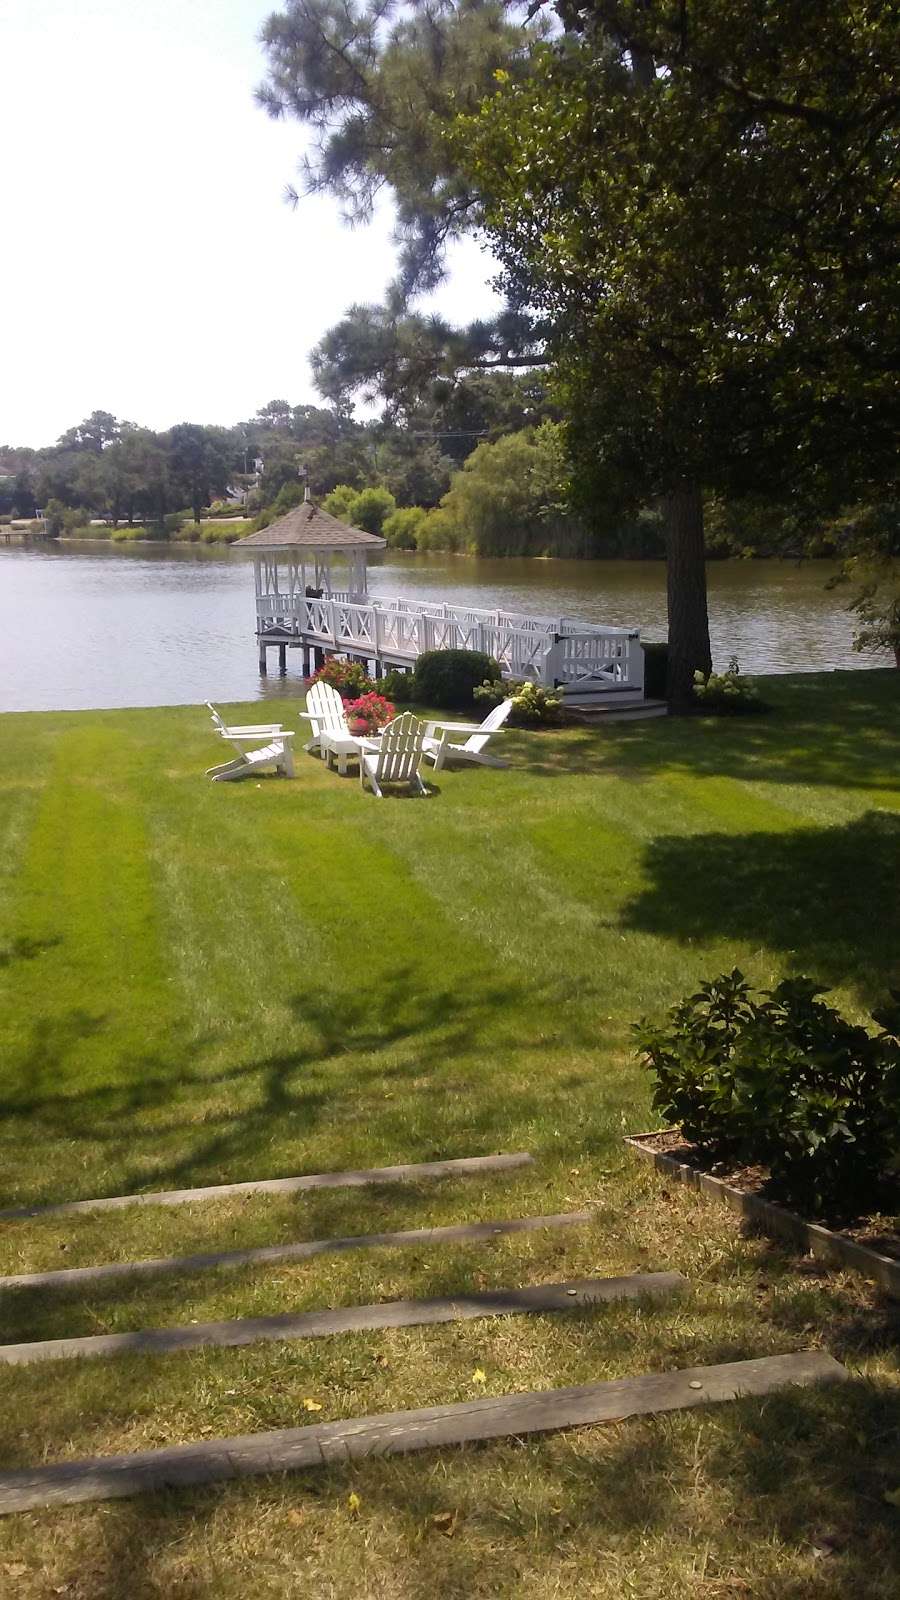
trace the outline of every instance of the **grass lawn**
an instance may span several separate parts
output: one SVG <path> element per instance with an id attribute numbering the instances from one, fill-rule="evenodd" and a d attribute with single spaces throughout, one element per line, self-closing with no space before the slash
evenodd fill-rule
<path id="1" fill-rule="evenodd" d="M 2 1224 L 0 1272 L 595 1206 L 592 1227 L 441 1249 L 395 1249 L 38 1296 L 20 1292 L 0 1302 L 0 1340 L 107 1331 L 641 1269 L 681 1268 L 690 1287 L 670 1304 L 344 1336 L 333 1340 L 0 1371 L 0 1461 L 11 1466 L 273 1427 L 331 1418 L 824 1345 L 854 1369 L 855 1384 L 548 1438 L 0 1521 L 0 1592 L 29 1600 L 337 1596 L 560 1596 L 798 1600 L 897 1596 L 900 1574 L 900 1456 L 897 1313 L 855 1278 L 808 1269 L 697 1196 L 670 1191 L 624 1156 L 620 1133 L 650 1125 L 649 1086 L 630 1055 L 629 1023 L 672 1002 L 700 978 L 737 964 L 757 983 L 807 971 L 858 1016 L 900 980 L 900 673 L 851 672 L 767 680 L 773 714 L 759 719 L 674 721 L 504 736 L 511 769 L 441 772 L 430 800 L 373 799 L 301 753 L 297 779 L 210 785 L 201 774 L 221 753 L 199 708 L 3 716 L 0 728 L 0 1206 L 516 1149 L 534 1152 L 535 1169 L 489 1179 Z M 233 709 L 235 720 L 256 720 L 260 703 Z"/>

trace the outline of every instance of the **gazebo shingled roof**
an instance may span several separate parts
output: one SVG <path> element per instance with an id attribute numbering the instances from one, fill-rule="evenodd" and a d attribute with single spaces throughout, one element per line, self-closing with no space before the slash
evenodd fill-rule
<path id="1" fill-rule="evenodd" d="M 385 549 L 386 541 L 382 538 L 342 522 L 320 508 L 312 501 L 305 501 L 266 527 L 237 540 L 231 548 L 279 551 L 301 550 L 344 552 Z"/>

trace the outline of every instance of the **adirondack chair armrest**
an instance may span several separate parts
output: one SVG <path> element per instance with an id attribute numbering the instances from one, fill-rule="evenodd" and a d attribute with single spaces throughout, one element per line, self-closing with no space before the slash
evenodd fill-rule
<path id="1" fill-rule="evenodd" d="M 436 720 L 427 722 L 425 728 L 425 737 L 433 738 L 438 729 L 445 738 L 451 738 L 455 733 L 469 735 L 485 732 L 482 724 L 453 722 Z M 494 737 L 493 733 L 489 736 Z M 498 732 L 503 730 L 494 730 Z"/>
<path id="2" fill-rule="evenodd" d="M 257 742 L 261 739 L 280 741 L 293 739 L 296 731 L 268 725 L 255 730 L 245 728 L 220 730 L 220 736 L 227 742 Z"/>

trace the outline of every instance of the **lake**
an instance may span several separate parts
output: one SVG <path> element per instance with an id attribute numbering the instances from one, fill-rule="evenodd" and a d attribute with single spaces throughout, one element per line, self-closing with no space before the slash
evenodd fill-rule
<path id="1" fill-rule="evenodd" d="M 273 698 L 296 693 L 301 652 L 289 652 L 289 677 L 259 679 L 255 644 L 252 566 L 244 553 L 198 546 L 125 546 L 89 542 L 0 548 L 0 710 L 73 709 Z M 371 593 L 572 616 L 617 626 L 638 626 L 647 638 L 665 637 L 665 569 L 661 563 L 515 559 L 493 560 L 387 551 L 370 566 Z M 887 658 L 852 654 L 852 619 L 845 610 L 847 594 L 824 589 L 831 568 L 820 562 L 732 561 L 709 565 L 710 615 L 714 662 L 723 668 L 734 653 L 747 673 L 888 665 Z"/>

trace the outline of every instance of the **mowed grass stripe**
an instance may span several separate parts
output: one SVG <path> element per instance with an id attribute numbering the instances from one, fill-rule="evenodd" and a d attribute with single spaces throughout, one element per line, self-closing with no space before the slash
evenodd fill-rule
<path id="1" fill-rule="evenodd" d="M 358 1235 L 183 1256 L 170 1256 L 0 1277 L 0 1291 L 57 1288 L 75 1288 L 113 1280 L 236 1267 L 306 1259 L 319 1255 L 386 1246 L 400 1247 L 486 1241 L 494 1238 L 541 1230 L 574 1227 L 590 1223 L 596 1214 L 585 1211 Z"/>
<path id="2" fill-rule="evenodd" d="M 810 1351 L 531 1393 L 522 1393 L 259 1434 L 211 1440 L 165 1449 L 86 1459 L 0 1474 L 0 1515 L 55 1506 L 126 1497 L 165 1488 L 182 1487 L 278 1472 L 314 1469 L 362 1459 L 610 1423 L 634 1417 L 770 1394 L 782 1388 L 841 1383 L 850 1378 L 845 1368 L 825 1352 Z"/>

